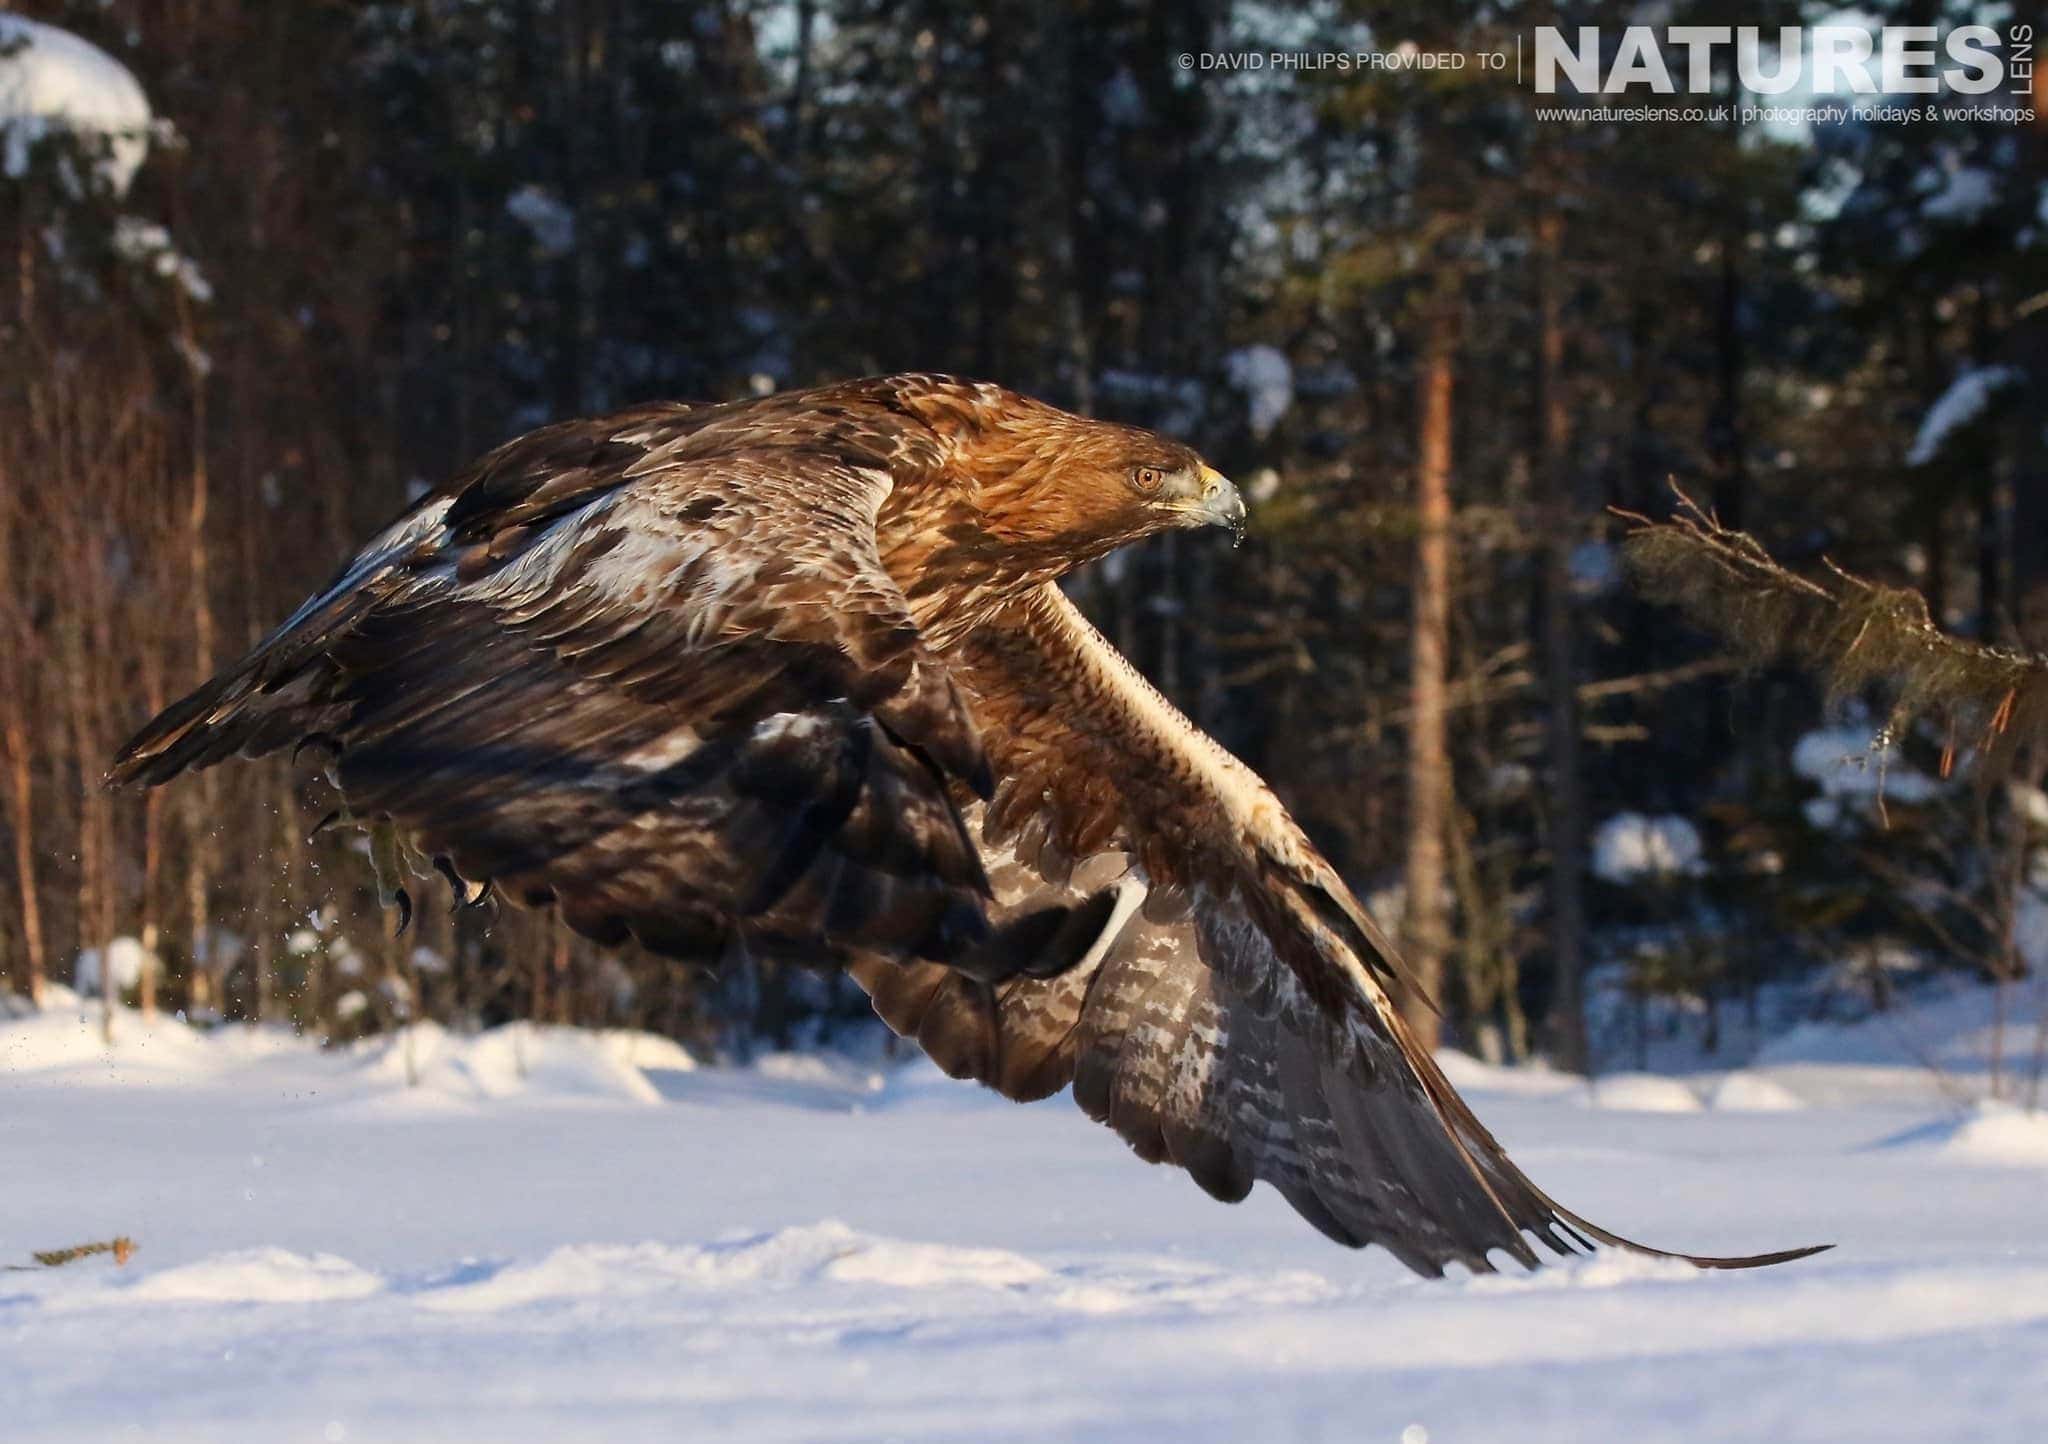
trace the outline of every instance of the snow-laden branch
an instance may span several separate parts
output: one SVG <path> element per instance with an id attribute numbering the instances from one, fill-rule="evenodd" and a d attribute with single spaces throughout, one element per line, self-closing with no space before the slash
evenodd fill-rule
<path id="1" fill-rule="evenodd" d="M 98 169 L 115 194 L 124 194 L 148 151 L 154 119 L 146 95 L 133 74 L 111 55 L 68 31 L 11 14 L 0 14 L 0 170 L 15 177 L 26 171 L 30 148 L 42 137 L 58 130 L 103 140 L 108 150 Z"/>

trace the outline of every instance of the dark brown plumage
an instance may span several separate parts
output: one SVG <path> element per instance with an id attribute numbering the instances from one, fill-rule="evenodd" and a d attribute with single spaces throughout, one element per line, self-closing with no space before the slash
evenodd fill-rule
<path id="1" fill-rule="evenodd" d="M 1407 985 L 1395 950 L 1264 785 L 1161 698 L 1059 593 L 1056 579 L 1079 563 L 1166 527 L 1243 524 L 1237 493 L 1185 447 L 1145 431 L 1074 417 L 987 384 L 912 374 L 720 405 L 662 405 L 548 427 L 509 443 L 397 520 L 246 658 L 150 723 L 116 758 L 112 781 L 154 784 L 233 754 L 307 745 L 325 753 L 354 815 L 403 827 L 465 890 L 485 883 L 596 938 L 708 961 L 733 948 L 852 971 L 893 1029 L 918 1039 L 946 1071 L 1031 1099 L 1071 1084 L 1078 1102 L 1149 1160 L 1178 1163 L 1216 1197 L 1237 1200 L 1262 1178 L 1333 1239 L 1383 1245 L 1420 1272 L 1489 1267 L 1494 1250 L 1533 1265 L 1532 1239 L 1560 1253 L 1618 1239 L 1557 1207 L 1515 1168 L 1404 1029 L 1388 994 Z M 1697 1264 L 1766 1264 L 1799 1252 Z"/>

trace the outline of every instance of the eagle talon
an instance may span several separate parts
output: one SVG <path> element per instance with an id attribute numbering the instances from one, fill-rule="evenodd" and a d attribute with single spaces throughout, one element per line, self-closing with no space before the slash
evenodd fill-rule
<path id="1" fill-rule="evenodd" d="M 338 737 L 330 732 L 321 731 L 307 734 L 294 745 L 291 755 L 291 763 L 296 766 L 307 749 L 316 747 L 328 753 L 328 765 L 339 759 L 343 751 L 343 745 Z"/>
<path id="2" fill-rule="evenodd" d="M 474 882 L 461 876 L 450 858 L 443 854 L 437 854 L 431 859 L 432 865 L 450 887 L 452 902 L 451 913 L 455 914 L 485 906 L 492 898 L 492 885 L 489 879 Z"/>

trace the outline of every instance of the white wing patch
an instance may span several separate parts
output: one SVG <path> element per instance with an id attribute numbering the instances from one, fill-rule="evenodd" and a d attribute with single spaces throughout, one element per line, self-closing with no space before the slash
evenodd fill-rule
<path id="1" fill-rule="evenodd" d="M 412 550 L 420 543 L 440 531 L 452 501 L 450 497 L 439 497 L 401 518 L 363 548 L 345 573 L 331 585 L 306 600 L 265 638 L 265 643 L 284 635 L 314 614 L 359 586 L 370 576 Z"/>
<path id="2" fill-rule="evenodd" d="M 684 726 L 666 734 L 618 758 L 621 764 L 639 771 L 659 772 L 684 760 L 694 753 L 703 741 L 700 734 L 693 729 Z"/>
<path id="3" fill-rule="evenodd" d="M 1114 885 L 1116 900 L 1101 932 L 1074 967 L 1083 974 L 1092 972 L 1101 962 L 1132 916 L 1136 914 L 1149 892 L 1147 885 L 1134 873 L 1128 873 Z"/>

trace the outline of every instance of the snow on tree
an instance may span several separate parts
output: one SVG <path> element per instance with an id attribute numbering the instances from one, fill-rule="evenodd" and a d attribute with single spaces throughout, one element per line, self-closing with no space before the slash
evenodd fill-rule
<path id="1" fill-rule="evenodd" d="M 552 258 L 568 254 L 576 244 L 576 216 L 561 200 L 539 185 L 527 184 L 514 191 L 505 202 L 505 211 L 529 231 L 536 247 L 544 256 Z"/>
<path id="2" fill-rule="evenodd" d="M 161 225 L 124 214 L 116 219 L 112 236 L 113 249 L 122 257 L 177 285 L 191 300 L 203 304 L 213 299 L 213 290 L 197 263 L 177 249 L 168 230 Z"/>
<path id="3" fill-rule="evenodd" d="M 69 31 L 14 15 L 0 14 L 0 169 L 13 178 L 26 173 L 34 144 L 53 134 L 64 133 L 95 140 L 106 147 L 98 173 L 116 194 L 125 193 L 147 153 L 153 117 L 147 97 L 133 74 L 115 58 Z"/>
<path id="4" fill-rule="evenodd" d="M 1814 730 L 1803 735 L 1792 750 L 1792 766 L 1797 773 L 1816 784 L 1828 798 L 1863 798 L 1881 795 L 1894 802 L 1917 803 L 1931 800 L 1940 791 L 1940 783 L 1897 759 L 1896 750 L 1879 730 L 1866 726 L 1845 725 Z"/>
<path id="5" fill-rule="evenodd" d="M 1620 886 L 1646 879 L 1664 879 L 1698 875 L 1705 870 L 1700 834 L 1688 819 L 1675 815 L 1648 816 L 1637 812 L 1624 812 L 1606 819 L 1593 835 L 1592 871 L 1603 880 Z"/>
<path id="6" fill-rule="evenodd" d="M 156 961 L 142 943 L 133 936 L 122 935 L 115 937 L 105 951 L 111 976 L 117 992 L 131 991 L 140 984 L 145 967 L 155 965 Z M 73 987 L 80 995 L 98 995 L 102 987 L 102 950 L 94 947 L 82 950 L 74 960 Z"/>
<path id="7" fill-rule="evenodd" d="M 1255 438 L 1264 440 L 1292 407 L 1294 399 L 1293 371 L 1287 357 L 1273 345 L 1255 344 L 1232 351 L 1226 358 L 1226 373 L 1231 385 L 1245 395 L 1249 426 Z"/>
<path id="8" fill-rule="evenodd" d="M 1959 163 L 1923 169 L 1920 180 L 1929 193 L 1920 206 L 1920 215 L 1932 219 L 1967 224 L 1974 223 L 1998 201 L 1994 174 L 1982 168 Z"/>
<path id="9" fill-rule="evenodd" d="M 1822 795 L 1806 800 L 1801 811 L 1811 825 L 1822 830 L 1832 829 L 1855 810 L 1869 811 L 1887 803 L 1921 804 L 1932 800 L 1941 790 L 1939 781 L 1900 761 L 1886 733 L 1870 726 L 1848 725 L 1816 729 L 1803 735 L 1794 746 L 1791 759 L 1794 771 L 1818 787 Z"/>
<path id="10" fill-rule="evenodd" d="M 2003 365 L 1965 367 L 1925 414 L 1906 460 L 1909 466 L 1923 466 L 1934 460 L 1954 433 L 1974 422 L 1986 412 L 1995 393 L 2020 381 L 2023 374 L 2015 367 Z"/>

